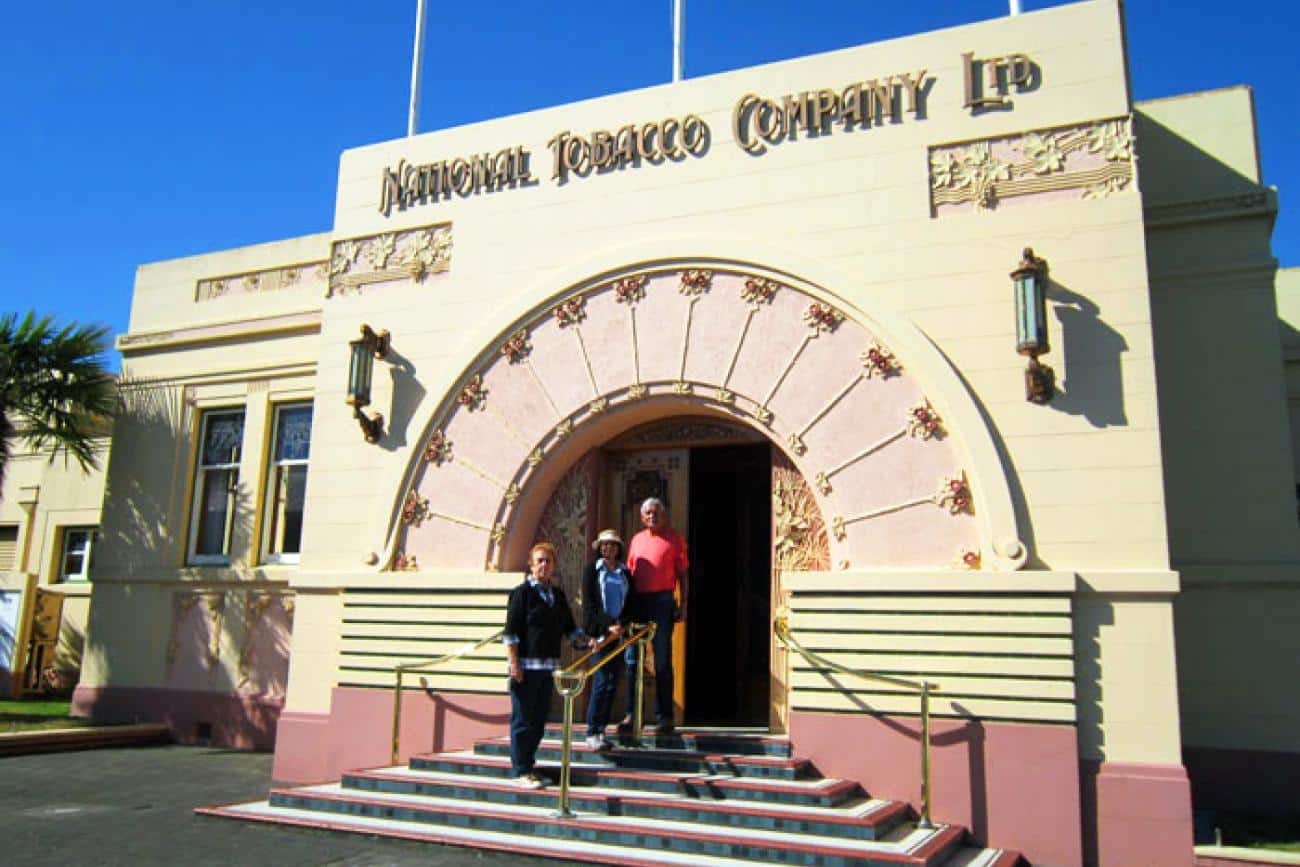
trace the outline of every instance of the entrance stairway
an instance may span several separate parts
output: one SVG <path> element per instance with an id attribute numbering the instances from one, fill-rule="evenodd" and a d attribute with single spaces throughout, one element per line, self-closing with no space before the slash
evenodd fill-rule
<path id="1" fill-rule="evenodd" d="M 506 851 L 565 860 L 626 865 L 771 865 L 1007 867 L 1024 863 L 1017 852 L 969 846 L 965 829 L 948 824 L 920 830 L 909 805 L 868 797 L 856 782 L 821 777 L 806 759 L 795 757 L 787 739 L 727 730 L 690 729 L 665 738 L 647 733 L 640 747 L 593 753 L 580 743 L 572 746 L 570 804 L 574 817 L 558 819 L 559 783 L 537 791 L 520 789 L 509 780 L 508 738 L 479 740 L 473 750 L 412 757 L 409 765 L 346 773 L 339 783 L 272 790 L 266 801 L 196 810 L 208 815 Z M 558 730 L 549 730 L 538 752 L 537 773 L 558 780 L 561 743 Z"/>

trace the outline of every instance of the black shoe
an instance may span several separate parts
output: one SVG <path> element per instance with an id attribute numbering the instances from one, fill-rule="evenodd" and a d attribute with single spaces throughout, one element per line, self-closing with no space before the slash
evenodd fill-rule
<path id="1" fill-rule="evenodd" d="M 655 726 L 654 732 L 656 736 L 671 736 L 676 733 L 675 726 L 671 723 L 661 723 Z"/>
<path id="2" fill-rule="evenodd" d="M 620 735 L 628 735 L 632 734 L 633 728 L 633 723 L 630 718 L 626 718 L 617 725 L 616 732 Z"/>

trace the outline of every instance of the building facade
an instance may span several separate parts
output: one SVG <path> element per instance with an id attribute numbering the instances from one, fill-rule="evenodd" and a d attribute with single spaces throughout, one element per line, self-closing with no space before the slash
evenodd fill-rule
<path id="1" fill-rule="evenodd" d="M 141 267 L 123 351 L 126 410 L 116 427 L 85 667 L 76 700 L 81 713 L 166 718 L 182 738 L 275 749 L 277 780 L 321 780 L 390 758 L 394 665 L 440 655 L 493 633 L 534 540 L 554 541 L 570 586 L 598 527 L 635 531 L 636 503 L 657 494 L 689 541 L 694 568 L 688 621 L 675 634 L 682 721 L 759 725 L 787 735 L 824 772 L 857 779 L 884 797 L 919 798 L 917 696 L 901 689 L 843 681 L 787 650 L 772 630 L 783 619 L 800 643 L 849 667 L 935 680 L 934 814 L 1043 864 L 1188 862 L 1192 799 L 1248 798 L 1230 775 L 1245 767 L 1293 797 L 1300 704 L 1255 685 L 1294 656 L 1299 546 L 1270 239 L 1276 194 L 1260 185 L 1250 91 L 1238 89 L 1134 105 L 1130 97 L 1120 4 L 1099 0 L 627 93 L 346 151 L 342 157 L 332 232 Z M 503 651 L 431 675 L 432 696 L 403 703 L 400 753 L 455 747 L 506 725 Z M 1046 264 L 1050 399 L 1029 401 L 1011 278 L 1029 249 Z M 364 333 L 388 335 L 384 352 L 351 349 Z"/>

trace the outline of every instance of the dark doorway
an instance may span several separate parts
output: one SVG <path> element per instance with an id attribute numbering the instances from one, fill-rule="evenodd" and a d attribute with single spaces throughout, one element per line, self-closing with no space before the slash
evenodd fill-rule
<path id="1" fill-rule="evenodd" d="M 769 688 L 771 557 L 771 457 L 768 443 L 691 449 L 689 482 L 691 559 L 687 626 L 685 720 L 688 724 L 767 725 L 769 718 Z"/>

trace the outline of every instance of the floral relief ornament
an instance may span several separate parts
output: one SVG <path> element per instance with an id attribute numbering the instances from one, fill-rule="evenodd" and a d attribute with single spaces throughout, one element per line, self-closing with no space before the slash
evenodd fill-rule
<path id="1" fill-rule="evenodd" d="M 982 142 L 957 151 L 937 153 L 931 156 L 931 172 L 933 189 L 970 189 L 979 208 L 991 208 L 996 202 L 996 182 L 1010 180 L 1012 166 L 993 157 L 990 143 Z"/>
<path id="2" fill-rule="evenodd" d="M 374 270 L 384 270 L 387 266 L 388 261 L 395 251 L 396 245 L 396 236 L 390 233 L 377 236 L 365 244 L 365 255 Z"/>
<path id="3" fill-rule="evenodd" d="M 439 466 L 452 458 L 452 444 L 441 429 L 434 431 L 425 450 L 424 455 L 426 462 Z"/>
<path id="4" fill-rule="evenodd" d="M 408 555 L 404 552 L 398 552 L 394 561 L 393 570 L 411 572 L 418 571 L 419 567 L 416 556 L 413 554 Z"/>
<path id="5" fill-rule="evenodd" d="M 466 407 L 470 412 L 482 407 L 485 401 L 487 392 L 483 386 L 482 375 L 476 375 L 462 387 L 457 399 L 460 405 Z"/>
<path id="6" fill-rule="evenodd" d="M 944 432 L 941 418 L 926 399 L 909 410 L 907 423 L 909 435 L 923 439 L 928 440 L 936 436 L 941 436 Z"/>
<path id="7" fill-rule="evenodd" d="M 445 226 L 434 231 L 422 230 L 415 234 L 411 245 L 401 263 L 402 268 L 415 280 L 421 281 L 430 273 L 444 270 L 448 267 L 452 242 L 451 230 Z"/>
<path id="8" fill-rule="evenodd" d="M 802 316 L 806 324 L 818 334 L 834 332 L 844 319 L 844 315 L 830 305 L 819 302 L 811 302 Z"/>
<path id="9" fill-rule="evenodd" d="M 618 280 L 613 285 L 616 302 L 625 304 L 634 305 L 645 297 L 645 289 L 648 278 L 644 275 L 633 275 Z"/>
<path id="10" fill-rule="evenodd" d="M 360 252 L 360 247 L 355 241 L 345 240 L 336 245 L 332 257 L 330 269 L 331 276 L 347 273 L 356 261 Z"/>
<path id="11" fill-rule="evenodd" d="M 971 492 L 964 472 L 960 472 L 957 476 L 943 479 L 939 489 L 934 498 L 935 503 L 947 509 L 949 513 L 954 515 L 973 511 Z"/>
<path id="12" fill-rule="evenodd" d="M 585 297 L 580 294 L 572 297 L 554 307 L 553 314 L 560 328 L 564 328 L 577 324 L 585 319 Z"/>
<path id="13" fill-rule="evenodd" d="M 883 378 L 887 378 L 898 373 L 902 368 L 893 354 L 874 342 L 860 354 L 860 359 L 868 378 L 878 375 Z"/>
<path id="14" fill-rule="evenodd" d="M 750 277 L 745 280 L 740 293 L 742 300 L 751 305 L 757 307 L 765 303 L 770 303 L 780 286 L 776 281 L 755 277 Z"/>
<path id="15" fill-rule="evenodd" d="M 1116 120 L 1097 124 L 1088 130 L 1088 150 L 1092 153 L 1102 153 L 1105 159 L 1112 162 L 1127 161 L 1132 158 L 1133 139 L 1126 120 Z"/>
<path id="16" fill-rule="evenodd" d="M 682 272 L 680 284 L 680 292 L 685 295 L 695 297 L 709 290 L 713 275 L 712 270 L 693 269 Z"/>
<path id="17" fill-rule="evenodd" d="M 427 498 L 422 498 L 414 491 L 409 491 L 404 501 L 401 513 L 401 520 L 404 524 L 418 527 L 429 516 L 429 502 Z"/>
<path id="18" fill-rule="evenodd" d="M 952 564 L 956 568 L 970 570 L 980 570 L 982 561 L 980 552 L 975 549 L 960 549 Z"/>
<path id="19" fill-rule="evenodd" d="M 505 341 L 500 350 L 500 354 L 512 364 L 518 363 L 526 358 L 531 352 L 531 344 L 528 338 L 528 333 L 526 329 L 521 329 Z"/>
<path id="20" fill-rule="evenodd" d="M 1021 146 L 1023 151 L 1030 159 L 1032 163 L 1032 169 L 1035 174 L 1043 175 L 1064 170 L 1065 156 L 1056 137 L 1052 134 L 1029 133 L 1024 138 Z"/>

